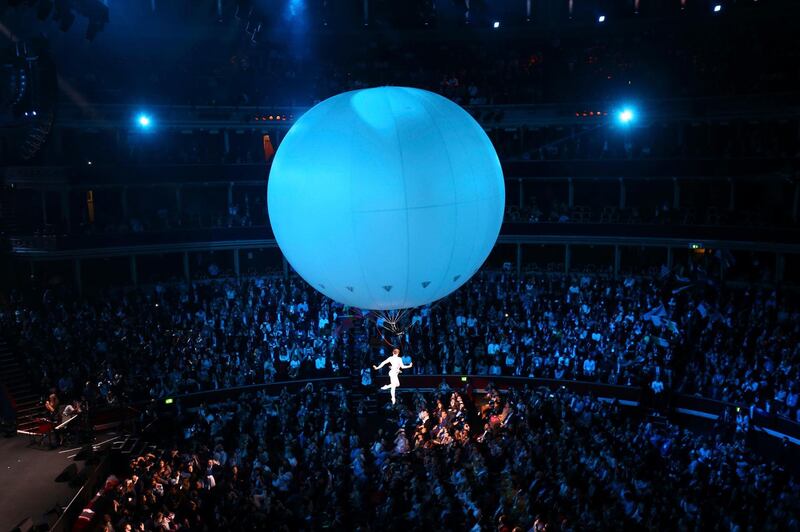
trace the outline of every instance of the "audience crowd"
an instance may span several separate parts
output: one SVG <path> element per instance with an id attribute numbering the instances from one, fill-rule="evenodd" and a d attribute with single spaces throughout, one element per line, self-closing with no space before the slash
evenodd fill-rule
<path id="1" fill-rule="evenodd" d="M 51 287 L 36 297 L 14 295 L 0 307 L 0 326 L 15 349 L 24 355 L 43 392 L 55 387 L 64 401 L 83 395 L 91 403 L 107 404 L 298 378 L 341 375 L 366 378 L 372 364 L 388 356 L 387 341 L 401 344 L 404 355 L 414 361 L 412 372 L 422 374 L 485 374 L 585 380 L 694 394 L 737 403 L 800 421 L 800 307 L 792 294 L 765 288 L 728 289 L 708 278 L 701 268 L 671 272 L 664 266 L 659 276 L 614 279 L 599 275 L 529 274 L 520 279 L 510 272 L 483 271 L 461 289 L 439 303 L 407 313 L 400 337 L 385 330 L 382 316 L 343 307 L 327 299 L 294 276 L 209 280 L 106 292 L 80 300 Z"/>
<path id="2" fill-rule="evenodd" d="M 628 418 L 619 405 L 563 391 L 517 389 L 503 395 L 492 389 L 484 396 L 466 389 L 459 393 L 443 387 L 433 394 L 402 393 L 398 406 L 369 416 L 351 391 L 315 389 L 309 384 L 302 392 L 271 397 L 261 393 L 244 396 L 237 401 L 184 411 L 173 443 L 150 449 L 131 461 L 114 488 L 93 506 L 102 530 L 369 530 L 569 531 L 574 530 L 800 530 L 800 484 L 780 466 L 751 455 L 733 430 L 702 437 L 681 428 Z"/>

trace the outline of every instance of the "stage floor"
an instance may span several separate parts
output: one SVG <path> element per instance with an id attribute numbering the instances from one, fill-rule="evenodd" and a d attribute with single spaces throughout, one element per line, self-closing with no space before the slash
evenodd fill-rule
<path id="1" fill-rule="evenodd" d="M 45 523 L 53 523 L 57 518 L 56 512 L 48 513 L 57 504 L 66 505 L 79 489 L 71 487 L 68 482 L 55 482 L 55 478 L 71 463 L 76 463 L 79 471 L 83 468 L 85 462 L 74 462 L 73 456 L 80 450 L 69 450 L 75 445 L 52 450 L 30 445 L 29 437 L 19 436 L 8 438 L 0 437 L 0 532 L 7 532 L 28 517 L 32 518 L 34 524 Z"/>

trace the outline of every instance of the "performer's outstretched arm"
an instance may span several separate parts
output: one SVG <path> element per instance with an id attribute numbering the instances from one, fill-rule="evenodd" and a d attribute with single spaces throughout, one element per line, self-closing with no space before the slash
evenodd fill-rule
<path id="1" fill-rule="evenodd" d="M 378 370 L 390 362 L 390 358 L 387 358 L 377 366 L 373 365 L 374 370 Z"/>
<path id="2" fill-rule="evenodd" d="M 408 369 L 412 367 L 413 366 L 413 362 L 409 362 L 409 364 L 407 365 L 402 364 L 401 367 L 403 369 Z"/>

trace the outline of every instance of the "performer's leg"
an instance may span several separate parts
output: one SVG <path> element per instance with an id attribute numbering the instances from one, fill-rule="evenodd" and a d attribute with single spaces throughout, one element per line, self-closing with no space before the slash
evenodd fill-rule
<path id="1" fill-rule="evenodd" d="M 389 373 L 390 379 L 390 389 L 392 401 L 393 404 L 396 404 L 396 388 L 399 387 L 399 381 L 398 374 L 394 372 Z"/>
<path id="2" fill-rule="evenodd" d="M 389 384 L 390 385 L 385 385 L 380 388 L 381 390 L 385 390 L 390 388 L 393 387 Z"/>

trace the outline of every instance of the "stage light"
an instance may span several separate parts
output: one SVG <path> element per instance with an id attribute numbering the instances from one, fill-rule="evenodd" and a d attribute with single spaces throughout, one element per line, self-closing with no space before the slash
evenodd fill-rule
<path id="1" fill-rule="evenodd" d="M 713 8 L 713 11 L 716 13 L 718 13 L 722 10 L 722 6 L 720 4 L 716 4 Z"/>
<path id="2" fill-rule="evenodd" d="M 598 22 L 601 23 L 605 22 L 606 17 L 604 16 L 606 15 L 600 15 L 598 18 Z"/>
<path id="3" fill-rule="evenodd" d="M 500 22 L 498 21 L 494 21 L 493 23 L 493 27 L 494 29 L 498 29 L 500 26 Z"/>
<path id="4" fill-rule="evenodd" d="M 260 34 L 260 33 L 262 29 L 262 23 L 258 22 L 249 33 L 251 37 L 251 42 L 255 44 L 259 42 Z"/>
<path id="5" fill-rule="evenodd" d="M 304 0 L 289 0 L 288 7 L 288 17 L 286 18 L 292 19 L 302 14 L 305 9 Z"/>
<path id="6" fill-rule="evenodd" d="M 634 120 L 635 114 L 633 110 L 629 108 L 623 108 L 618 114 L 618 119 L 620 123 L 624 124 L 628 124 Z"/>
<path id="7" fill-rule="evenodd" d="M 152 123 L 151 119 L 148 115 L 144 114 L 139 114 L 136 120 L 138 124 L 141 128 L 146 129 L 150 127 Z"/>

